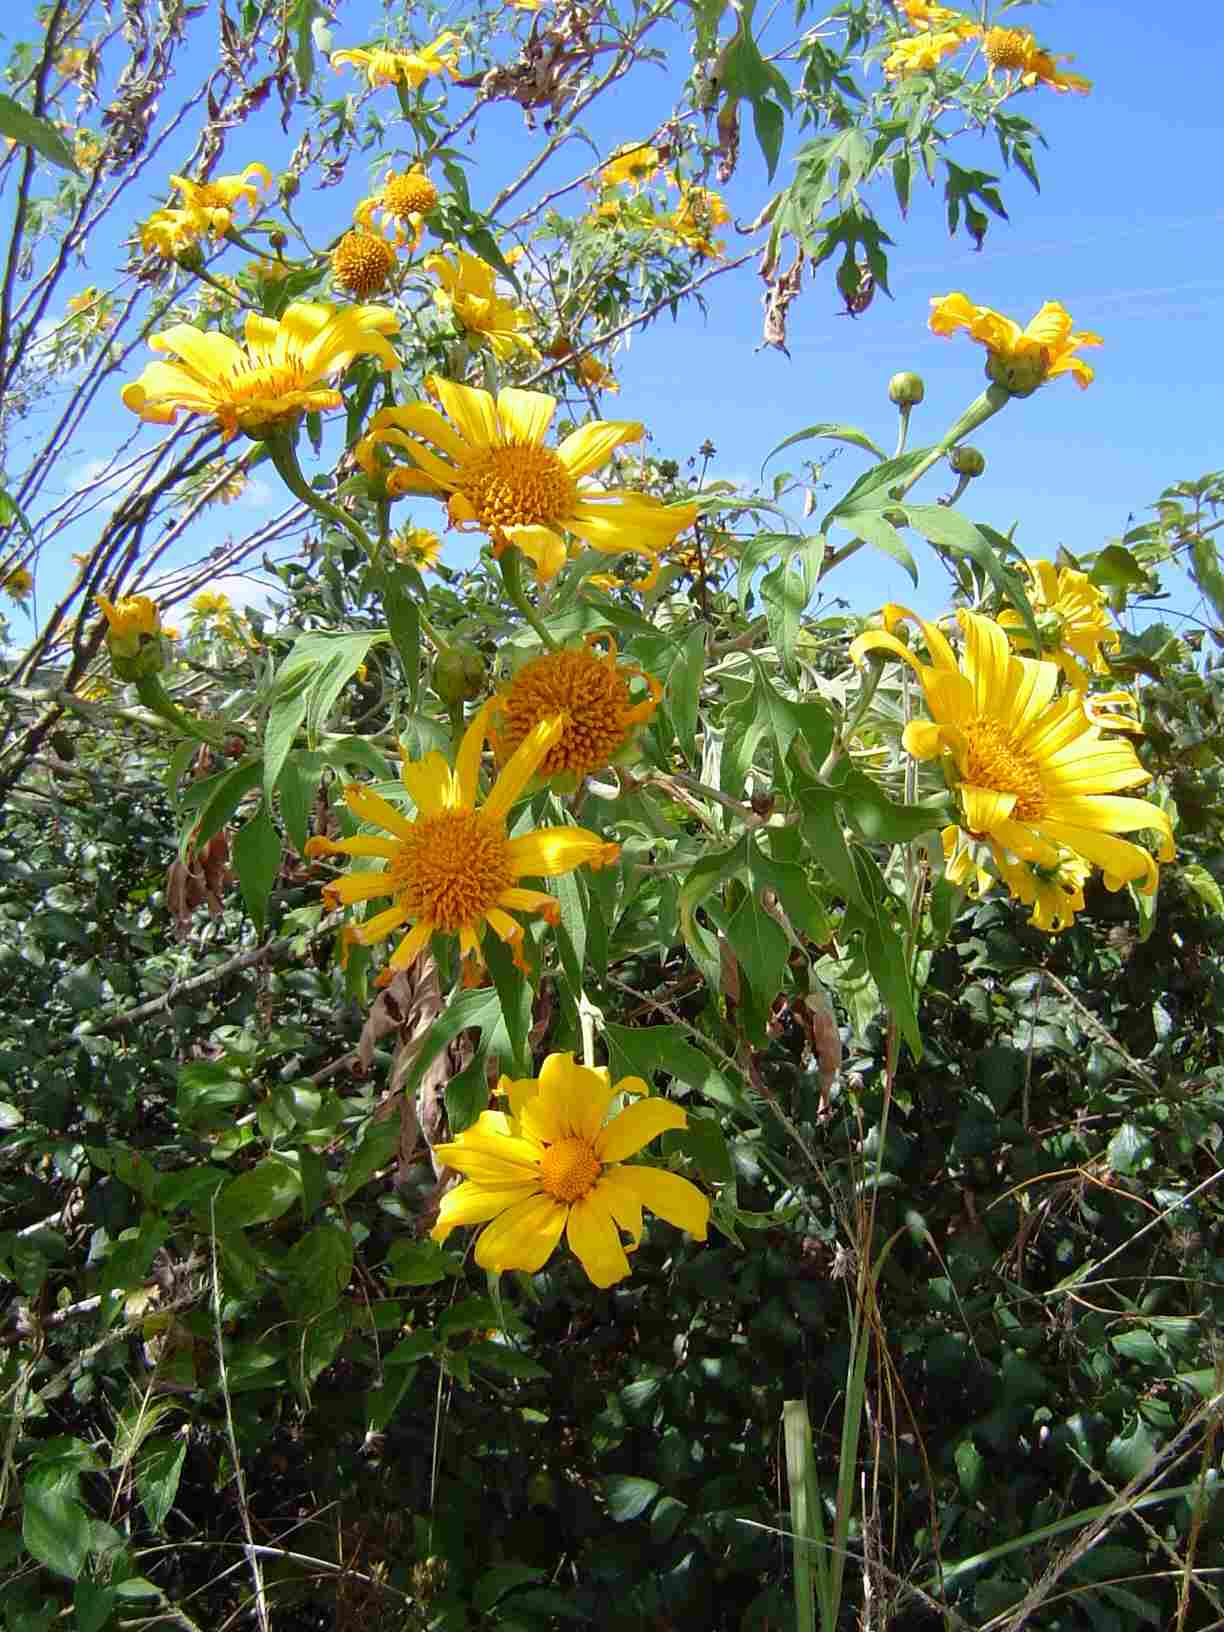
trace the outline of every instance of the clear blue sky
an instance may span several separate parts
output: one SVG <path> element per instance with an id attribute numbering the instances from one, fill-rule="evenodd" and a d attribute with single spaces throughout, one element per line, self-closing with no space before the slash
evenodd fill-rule
<path id="1" fill-rule="evenodd" d="M 708 436 L 719 450 L 710 473 L 754 480 L 772 446 L 802 426 L 827 419 L 855 423 L 890 444 L 896 419 L 884 391 L 893 371 L 916 367 L 927 380 L 927 400 L 914 416 L 910 442 L 930 441 L 981 390 L 983 352 L 967 338 L 939 339 L 925 329 L 930 297 L 957 289 L 1024 322 L 1046 298 L 1064 302 L 1079 328 L 1097 331 L 1106 344 L 1090 354 L 1098 379 L 1083 393 L 1066 378 L 1009 407 L 974 438 L 988 457 L 988 473 L 961 502 L 965 512 L 1005 530 L 1015 520 L 1025 553 L 1046 556 L 1062 544 L 1080 555 L 1119 533 L 1168 483 L 1220 465 L 1224 414 L 1224 201 L 1220 181 L 1219 13 L 1201 0 L 1179 9 L 1159 9 L 1137 0 L 1082 0 L 1009 13 L 1096 82 L 1090 97 L 1033 90 L 1015 104 L 1044 128 L 1051 146 L 1040 154 L 1041 195 L 1019 174 L 1002 175 L 1010 222 L 993 221 L 983 252 L 947 236 L 939 194 L 917 189 L 908 222 L 898 223 L 890 189 L 872 198 L 894 239 L 891 301 L 881 294 L 857 322 L 841 315 L 829 264 L 791 309 L 788 357 L 759 346 L 761 286 L 751 264 L 708 287 L 709 317 L 691 305 L 675 323 L 664 315 L 614 360 L 622 394 L 604 399 L 607 416 L 644 419 L 660 455 L 684 459 Z M 669 37 L 677 50 L 666 74 L 648 69 L 593 109 L 586 126 L 603 148 L 652 133 L 689 66 L 678 31 Z M 505 103 L 486 112 L 471 174 L 474 199 L 482 204 L 537 148 L 518 108 Z M 943 603 L 944 576 L 930 567 L 917 594 L 899 567 L 866 551 L 843 568 L 829 586 L 864 611 L 891 597 L 933 609 Z M 738 220 L 750 220 L 770 193 L 749 128 L 739 171 L 724 193 Z M 235 143 L 232 155 L 259 153 L 275 172 L 292 150 L 268 109 L 254 139 Z M 302 206 L 311 223 L 343 216 L 364 190 L 356 172 L 348 184 Z M 364 44 L 373 6 L 344 7 L 334 29 L 335 47 Z M 1000 170 L 994 142 L 966 138 L 954 156 L 967 166 Z M 85 541 L 62 539 L 63 567 L 45 555 L 38 580 L 43 603 L 67 573 L 67 554 Z M 589 161 L 576 143 L 540 179 L 557 183 Z M 830 471 L 834 496 L 857 473 L 859 456 L 847 451 Z M 87 456 L 102 455 L 116 431 L 111 415 L 93 429 Z M 949 484 L 938 471 L 915 496 L 930 501 Z M 217 525 L 231 531 L 240 516 L 213 507 Z M 354 81 L 321 67 L 336 92 Z M 804 449 L 793 449 L 771 468 L 794 467 Z M 104 268 L 94 259 L 80 282 L 100 281 Z M 731 255 L 748 243 L 726 229 Z M 467 93 L 452 88 L 450 105 L 459 112 Z M 389 116 L 395 96 L 377 93 Z M 164 200 L 151 184 L 149 208 Z"/>

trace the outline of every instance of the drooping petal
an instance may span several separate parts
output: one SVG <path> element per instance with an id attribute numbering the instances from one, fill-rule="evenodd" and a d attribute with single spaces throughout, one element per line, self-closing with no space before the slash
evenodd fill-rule
<path id="1" fill-rule="evenodd" d="M 565 1227 L 568 1209 L 548 1195 L 541 1193 L 529 1197 L 504 1211 L 483 1230 L 477 1241 L 474 1256 L 480 1267 L 499 1273 L 510 1270 L 534 1273 L 544 1266 L 555 1248 Z"/>
<path id="2" fill-rule="evenodd" d="M 595 1141 L 596 1154 L 601 1162 L 620 1162 L 641 1150 L 662 1132 L 686 1127 L 688 1118 L 681 1107 L 665 1099 L 651 1097 L 638 1100 L 623 1108 L 599 1133 Z"/>
<path id="3" fill-rule="evenodd" d="M 1051 839 L 1101 868 L 1107 888 L 1115 892 L 1127 882 L 1134 882 L 1143 893 L 1152 893 L 1159 877 L 1156 863 L 1149 853 L 1137 845 L 1105 832 L 1047 819 L 1042 822 L 1042 831 Z"/>
<path id="4" fill-rule="evenodd" d="M 584 865 L 600 868 L 615 862 L 621 847 L 584 828 L 557 827 L 532 831 L 510 841 L 507 847 L 507 858 L 513 878 L 528 877 L 548 878 L 562 876 Z"/>
<path id="5" fill-rule="evenodd" d="M 389 967 L 396 970 L 409 968 L 426 948 L 433 933 L 434 925 L 429 919 L 423 919 L 417 923 L 398 945 L 389 960 Z"/>
<path id="6" fill-rule="evenodd" d="M 532 561 L 538 578 L 544 582 L 550 582 L 559 573 L 567 558 L 566 546 L 560 534 L 550 527 L 542 525 L 517 524 L 502 530 L 506 537 Z"/>
<path id="7" fill-rule="evenodd" d="M 1172 862 L 1175 852 L 1172 824 L 1167 813 L 1149 801 L 1127 797 L 1098 794 L 1090 796 L 1061 798 L 1050 802 L 1042 825 L 1046 826 L 1046 819 L 1111 832 L 1126 832 L 1153 828 L 1162 835 L 1160 858 L 1163 862 Z"/>
<path id="8" fill-rule="evenodd" d="M 696 1186 L 682 1176 L 657 1168 L 635 1165 L 623 1165 L 616 1169 L 618 1185 L 637 1197 L 641 1204 L 676 1227 L 686 1231 L 699 1240 L 706 1240 L 710 1213 L 710 1201 Z"/>
<path id="9" fill-rule="evenodd" d="M 570 1207 L 566 1229 L 567 1242 L 593 1284 L 603 1289 L 629 1276 L 630 1268 L 608 1201 L 601 1194 L 598 1186 Z"/>

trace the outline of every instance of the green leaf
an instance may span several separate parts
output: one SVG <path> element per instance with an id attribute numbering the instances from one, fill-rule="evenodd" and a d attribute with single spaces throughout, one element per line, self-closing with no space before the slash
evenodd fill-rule
<path id="1" fill-rule="evenodd" d="M 546 1571 L 520 1564 L 512 1563 L 492 1567 L 479 1577 L 474 1586 L 472 1598 L 474 1609 L 483 1614 L 490 1612 L 505 1595 L 518 1587 L 546 1579 Z"/>
<path id="2" fill-rule="evenodd" d="M 257 934 L 262 935 L 265 925 L 268 900 L 280 866 L 282 851 L 280 836 L 269 816 L 266 805 L 262 805 L 256 816 L 239 830 L 233 844 L 234 863 L 246 908 L 254 923 Z"/>
<path id="3" fill-rule="evenodd" d="M 218 1194 L 212 1213 L 217 1234 L 225 1234 L 280 1218 L 301 1196 L 301 1181 L 296 1169 L 277 1157 L 267 1157 L 251 1169 L 235 1178 Z"/>
<path id="4" fill-rule="evenodd" d="M 510 1047 L 507 1069 L 513 1077 L 522 1077 L 530 1074 L 530 1060 L 527 1043 L 532 1011 L 532 988 L 527 978 L 514 962 L 511 950 L 490 928 L 485 937 L 483 953 L 498 996 L 502 1019 Z"/>
<path id="5" fill-rule="evenodd" d="M 776 919 L 762 908 L 755 892 L 749 891 L 727 922 L 725 934 L 760 1001 L 766 1010 L 784 985 L 790 946 L 788 937 Z"/>
<path id="6" fill-rule="evenodd" d="M 850 529 L 856 525 L 854 518 L 862 514 L 878 514 L 892 502 L 889 490 L 902 483 L 926 463 L 932 449 L 928 447 L 915 449 L 894 458 L 886 459 L 860 476 L 827 514 L 819 530 L 825 533 L 834 521 Z"/>
<path id="7" fill-rule="evenodd" d="M 373 1174 L 389 1163 L 398 1151 L 401 1130 L 399 1117 L 389 1117 L 369 1123 L 357 1148 L 350 1159 L 342 1179 L 337 1186 L 336 1199 L 341 1202 L 345 1201 L 359 1190 Z"/>
<path id="8" fill-rule="evenodd" d="M 181 805 L 185 812 L 203 806 L 195 823 L 186 822 L 180 840 L 179 853 L 184 860 L 190 847 L 201 848 L 224 827 L 243 799 L 260 782 L 261 764 L 258 759 L 247 757 L 231 768 L 192 786 L 183 795 Z"/>
<path id="9" fill-rule="evenodd" d="M 878 460 L 884 461 L 887 456 L 881 448 L 864 432 L 855 427 L 832 422 L 823 422 L 791 434 L 773 448 L 767 456 L 762 466 L 762 473 L 773 458 L 788 447 L 812 438 L 826 438 L 846 443 L 870 453 Z"/>
<path id="10" fill-rule="evenodd" d="M 659 1493 L 661 1486 L 650 1479 L 627 1475 L 612 1475 L 604 1479 L 604 1491 L 607 1501 L 609 1514 L 614 1521 L 620 1523 L 640 1517 L 647 1509 Z"/>
<path id="11" fill-rule="evenodd" d="M 1107 1159 L 1112 1171 L 1122 1175 L 1135 1175 L 1150 1167 L 1154 1159 L 1154 1147 L 1150 1136 L 1135 1124 L 1128 1121 L 1121 1125 L 1110 1141 L 1107 1151 Z"/>
<path id="12" fill-rule="evenodd" d="M 865 511 L 858 514 L 853 519 L 852 528 L 865 542 L 898 562 L 908 574 L 916 586 L 918 582 L 918 571 L 911 552 L 896 527 L 880 512 Z"/>
<path id="13" fill-rule="evenodd" d="M 651 1083 L 660 1071 L 696 1090 L 708 1099 L 727 1108 L 746 1109 L 747 1103 L 738 1085 L 723 1075 L 700 1050 L 688 1041 L 683 1027 L 673 1024 L 635 1028 L 606 1023 L 605 1032 L 614 1080 L 630 1074 Z"/>
<path id="14" fill-rule="evenodd" d="M 810 598 L 802 575 L 785 562 L 761 578 L 760 588 L 769 634 L 786 674 L 793 678 L 795 670 L 795 649 L 802 614 Z"/>
<path id="15" fill-rule="evenodd" d="M 0 94 L 0 135 L 11 139 L 21 145 L 34 149 L 53 164 L 75 175 L 80 174 L 72 152 L 61 133 L 50 121 L 32 114 L 6 94 Z"/>
<path id="16" fill-rule="evenodd" d="M 1009 541 L 992 528 L 973 522 L 950 507 L 905 505 L 905 512 L 911 524 L 936 547 L 969 557 L 984 571 L 998 590 L 1022 616 L 1035 651 L 1041 651 L 1042 643 L 1022 575 L 1006 564 L 1005 556 L 1011 549 Z"/>
<path id="17" fill-rule="evenodd" d="M 957 1444 L 954 1454 L 958 1476 L 962 1492 L 968 1501 L 975 1501 L 981 1488 L 986 1464 L 971 1437 L 966 1437 Z"/>
<path id="18" fill-rule="evenodd" d="M 772 181 L 779 161 L 784 132 L 785 118 L 783 110 L 774 101 L 764 98 L 760 98 L 752 102 L 753 120 L 756 137 L 767 166 L 767 179 Z"/>
<path id="19" fill-rule="evenodd" d="M 355 1244 L 349 1231 L 337 1223 L 325 1222 L 311 1229 L 293 1245 L 286 1257 L 284 1267 L 288 1280 L 284 1293 L 287 1307 L 300 1318 L 319 1313 L 336 1305 L 352 1275 Z"/>
<path id="20" fill-rule="evenodd" d="M 427 1032 L 404 1085 L 404 1092 L 414 1094 L 425 1072 L 445 1047 L 465 1029 L 477 1027 L 486 1033 L 501 1020 L 501 1002 L 495 989 L 482 988 L 462 993 L 433 1023 Z M 452 1127 L 452 1132 L 462 1131 Z"/>
<path id="21" fill-rule="evenodd" d="M 313 675 L 307 689 L 305 721 L 308 741 L 312 747 L 317 745 L 326 721 L 342 691 L 351 681 L 373 645 L 387 641 L 388 635 L 376 631 L 367 633 L 331 636 L 331 648 L 324 663 Z"/>
<path id="22" fill-rule="evenodd" d="M 34 1559 L 56 1573 L 74 1580 L 82 1573 L 90 1546 L 91 1522 L 88 1512 L 74 1494 L 76 1483 L 73 1477 L 71 1490 L 66 1490 L 58 1473 L 50 1476 L 37 1466 L 26 1479 L 23 1498 L 22 1534 L 25 1546 Z"/>
<path id="23" fill-rule="evenodd" d="M 384 1266 L 388 1282 L 394 1285 L 424 1286 L 437 1284 L 456 1273 L 456 1259 L 437 1243 L 430 1240 L 400 1240 L 393 1244 L 387 1255 Z"/>
<path id="24" fill-rule="evenodd" d="M 418 600 L 406 589 L 407 570 L 398 564 L 386 566 L 381 577 L 381 595 L 391 638 L 401 663 L 410 707 L 415 708 L 419 698 L 421 678 L 420 610 Z"/>
<path id="25" fill-rule="evenodd" d="M 687 634 L 668 675 L 665 688 L 665 701 L 679 745 L 686 758 L 692 759 L 694 741 L 706 655 L 706 630 L 704 625 L 698 625 Z"/>
<path id="26" fill-rule="evenodd" d="M 905 843 L 945 825 L 950 815 L 949 802 L 942 796 L 930 804 L 903 805 L 891 800 L 870 776 L 857 768 L 851 768 L 836 786 L 838 800 L 845 816 L 868 843 Z"/>
<path id="27" fill-rule="evenodd" d="M 176 1497 L 187 1448 L 185 1439 L 178 1437 L 155 1437 L 145 1443 L 136 1461 L 136 1487 L 149 1524 L 154 1531 L 161 1529 Z"/>
<path id="28" fill-rule="evenodd" d="M 307 705 L 307 690 L 314 665 L 301 663 L 294 666 L 294 655 L 307 637 L 300 637 L 279 671 L 275 691 L 269 712 L 264 741 L 263 779 L 266 799 L 271 798 L 278 783 L 282 769 L 305 717 Z"/>
<path id="29" fill-rule="evenodd" d="M 78 1580 L 74 1588 L 73 1605 L 75 1632 L 100 1632 L 110 1619 L 117 1597 L 116 1589 L 111 1586 L 105 1586 L 86 1580 Z"/>
<path id="30" fill-rule="evenodd" d="M 327 761 L 323 753 L 294 749 L 286 760 L 277 782 L 280 810 L 288 839 L 298 853 L 303 854 L 308 837 L 312 808 Z"/>
<path id="31" fill-rule="evenodd" d="M 1097 553 L 1089 574 L 1090 580 L 1101 588 L 1125 592 L 1130 589 L 1145 589 L 1149 587 L 1149 577 L 1131 551 L 1118 544 L 1110 544 Z"/>
<path id="32" fill-rule="evenodd" d="M 178 1075 L 177 1114 L 184 1122 L 228 1120 L 226 1113 L 234 1107 L 245 1103 L 248 1092 L 246 1084 L 230 1065 L 221 1062 L 197 1061 L 181 1068 Z"/>
<path id="33" fill-rule="evenodd" d="M 721 973 L 718 943 L 696 919 L 696 910 L 710 895 L 718 884 L 742 872 L 746 863 L 745 847 L 742 840 L 729 850 L 703 857 L 686 877 L 678 895 L 678 909 L 682 937 L 712 992 L 717 993 L 721 990 Z"/>
<path id="34" fill-rule="evenodd" d="M 819 700 L 794 701 L 782 695 L 771 683 L 762 665 L 754 658 L 755 694 L 758 716 L 772 737 L 775 754 L 775 777 L 783 786 L 790 787 L 791 779 L 788 761 L 793 744 L 799 739 L 806 749 L 806 756 L 815 770 L 820 768 L 831 747 L 833 738 L 833 724 L 827 709 Z"/>

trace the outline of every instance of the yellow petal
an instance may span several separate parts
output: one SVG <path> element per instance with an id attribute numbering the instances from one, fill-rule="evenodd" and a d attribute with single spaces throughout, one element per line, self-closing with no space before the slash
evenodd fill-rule
<path id="1" fill-rule="evenodd" d="M 961 783 L 958 789 L 964 809 L 964 826 L 972 833 L 990 833 L 1001 823 L 1010 817 L 1017 802 L 1018 795 L 1013 792 L 1005 792 L 968 783 Z"/>
<path id="2" fill-rule="evenodd" d="M 442 754 L 434 750 L 419 761 L 404 760 L 401 769 L 401 780 L 422 817 L 435 815 L 447 807 L 450 801 L 452 778 L 450 768 Z"/>
<path id="3" fill-rule="evenodd" d="M 387 938 L 391 933 L 408 919 L 407 909 L 396 903 L 352 929 L 353 938 L 361 945 L 369 946 Z"/>
<path id="4" fill-rule="evenodd" d="M 539 722 L 524 739 L 503 768 L 483 808 L 484 814 L 495 820 L 503 820 L 510 809 L 534 775 L 552 747 L 559 741 L 564 732 L 564 719 L 559 715 L 547 720 Z"/>
<path id="5" fill-rule="evenodd" d="M 615 1169 L 618 1185 L 637 1197 L 641 1204 L 676 1227 L 684 1230 L 701 1240 L 706 1239 L 710 1212 L 709 1199 L 693 1184 L 679 1175 L 660 1169 L 636 1165 L 624 1165 Z"/>
<path id="6" fill-rule="evenodd" d="M 488 392 L 456 383 L 439 376 L 431 376 L 427 381 L 427 389 L 439 399 L 447 413 L 471 449 L 485 449 L 503 445 L 494 399 Z"/>
<path id="7" fill-rule="evenodd" d="M 499 392 L 497 399 L 497 412 L 507 439 L 518 445 L 540 445 L 546 435 L 557 406 L 555 399 L 544 393 L 514 388 L 506 388 Z"/>
<path id="8" fill-rule="evenodd" d="M 594 1146 L 614 1092 L 607 1073 L 578 1065 L 571 1052 L 557 1052 L 547 1056 L 540 1070 L 538 1094 L 523 1109 L 523 1128 L 553 1143 L 558 1139 L 578 1138 Z M 553 1131 L 544 1133 L 545 1124 Z"/>
<path id="9" fill-rule="evenodd" d="M 572 431 L 557 447 L 557 454 L 572 476 L 576 479 L 589 474 L 605 465 L 617 447 L 641 439 L 645 434 L 645 426 L 640 422 L 614 421 L 596 421 Z"/>
<path id="10" fill-rule="evenodd" d="M 567 1242 L 593 1284 L 604 1289 L 627 1277 L 631 1270 L 608 1203 L 597 1188 L 571 1206 L 566 1227 Z"/>
<path id="11" fill-rule="evenodd" d="M 398 855 L 401 847 L 396 840 L 362 834 L 336 841 L 316 838 L 308 842 L 314 846 L 313 854 L 324 853 L 342 854 L 355 857 L 371 857 L 392 860 Z"/>
<path id="12" fill-rule="evenodd" d="M 465 730 L 456 759 L 455 786 L 462 808 L 473 809 L 476 801 L 480 765 L 488 732 L 491 704 L 491 699 L 481 706 Z"/>
<path id="13" fill-rule="evenodd" d="M 411 838 L 415 827 L 414 823 L 379 794 L 369 787 L 358 784 L 349 784 L 344 790 L 345 803 L 358 819 L 382 828 L 402 839 Z"/>
<path id="14" fill-rule="evenodd" d="M 432 1239 L 441 1242 L 457 1227 L 486 1222 L 524 1199 L 528 1192 L 523 1184 L 498 1188 L 466 1180 L 444 1194 L 440 1205 L 437 1222 L 430 1233 Z"/>
<path id="15" fill-rule="evenodd" d="M 599 1133 L 595 1142 L 596 1154 L 601 1162 L 619 1162 L 641 1150 L 662 1132 L 687 1127 L 687 1115 L 681 1107 L 661 1098 L 651 1097 L 638 1100 L 622 1109 Z"/>
<path id="16" fill-rule="evenodd" d="M 389 896 L 394 893 L 394 883 L 387 872 L 360 872 L 346 874 L 328 883 L 325 887 L 328 895 L 340 904 L 349 905 L 374 898 Z"/>
<path id="17" fill-rule="evenodd" d="M 425 949 L 428 944 L 434 929 L 432 921 L 426 919 L 418 922 L 396 948 L 389 961 L 389 967 L 396 969 L 407 969 Z"/>
<path id="18" fill-rule="evenodd" d="M 1051 839 L 1102 868 L 1107 889 L 1117 891 L 1124 883 L 1134 882 L 1143 893 L 1150 893 L 1156 888 L 1158 869 L 1151 855 L 1139 846 L 1108 833 L 1045 819 L 1041 828 Z"/>
<path id="19" fill-rule="evenodd" d="M 643 1226 L 641 1202 L 631 1183 L 627 1185 L 621 1182 L 621 1176 L 625 1169 L 614 1166 L 604 1170 L 596 1184 L 593 1192 L 608 1210 L 618 1227 L 630 1235 L 629 1250 L 633 1250 L 640 1242 Z"/>
<path id="20" fill-rule="evenodd" d="M 1112 832 L 1126 832 L 1153 828 L 1162 834 L 1160 859 L 1165 862 L 1172 861 L 1175 853 L 1172 825 L 1167 813 L 1149 801 L 1133 798 L 1105 795 L 1091 795 L 1065 798 L 1050 802 L 1045 816 L 1051 821 L 1067 822 L 1080 827 Z"/>
<path id="21" fill-rule="evenodd" d="M 539 1180 L 539 1151 L 536 1145 L 521 1137 L 472 1136 L 472 1130 L 467 1130 L 453 1141 L 433 1146 L 433 1154 L 437 1161 L 467 1176 L 496 1185 L 506 1186 Z"/>
<path id="22" fill-rule="evenodd" d="M 556 1247 L 566 1223 L 567 1208 L 548 1195 L 541 1193 L 530 1197 L 505 1210 L 483 1230 L 477 1241 L 474 1256 L 480 1267 L 499 1273 L 510 1269 L 533 1273 L 542 1268 Z"/>
<path id="23" fill-rule="evenodd" d="M 597 834 L 582 828 L 557 827 L 533 831 L 511 840 L 506 849 L 512 877 L 533 877 L 546 878 L 562 876 L 583 865 L 589 865 L 598 869 L 615 861 L 619 855 L 619 845 L 602 839 Z"/>

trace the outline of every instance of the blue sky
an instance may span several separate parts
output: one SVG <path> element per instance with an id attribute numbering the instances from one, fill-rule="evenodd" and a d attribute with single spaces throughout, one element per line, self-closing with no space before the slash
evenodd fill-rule
<path id="1" fill-rule="evenodd" d="M 884 392 L 893 371 L 915 367 L 926 379 L 927 398 L 912 420 L 911 444 L 932 440 L 981 389 L 983 352 L 967 338 L 939 339 L 926 330 L 930 297 L 956 289 L 1025 322 L 1045 299 L 1061 299 L 1079 327 L 1100 332 L 1106 344 L 1090 355 L 1098 377 L 1086 393 L 1064 378 L 1008 408 L 973 438 L 988 458 L 988 473 L 960 503 L 966 513 L 1004 530 L 1016 521 L 1027 554 L 1051 554 L 1060 544 L 1081 555 L 1116 535 L 1169 483 L 1219 465 L 1224 398 L 1220 321 L 1224 308 L 1224 207 L 1215 166 L 1220 140 L 1217 11 L 1202 3 L 1160 12 L 1137 0 L 1081 0 L 1075 5 L 1024 8 L 1009 13 L 1096 82 L 1088 98 L 1037 89 L 1016 102 L 1047 134 L 1039 196 L 1018 173 L 1002 176 L 1010 222 L 994 221 L 982 252 L 946 234 L 940 195 L 917 188 L 908 222 L 898 222 L 890 191 L 871 198 L 896 243 L 892 256 L 893 301 L 881 294 L 859 321 L 841 316 L 830 265 L 820 270 L 790 311 L 789 358 L 760 345 L 760 285 L 751 263 L 708 287 L 708 317 L 691 304 L 676 322 L 662 316 L 614 360 L 622 394 L 604 400 L 606 416 L 644 419 L 660 456 L 684 459 L 708 436 L 719 450 L 710 473 L 752 481 L 773 446 L 804 425 L 827 419 L 852 423 L 891 445 L 896 418 Z M 682 35 L 675 30 L 667 72 L 647 69 L 594 107 L 586 125 L 601 147 L 651 134 L 689 67 Z M 862 551 L 828 585 L 862 611 L 897 598 L 931 611 L 942 605 L 946 580 L 930 565 L 917 592 L 895 563 Z M 475 202 L 484 202 L 537 148 L 516 106 L 489 109 L 470 174 Z M 763 167 L 748 129 L 740 169 L 724 192 L 736 218 L 748 221 L 770 194 Z M 259 122 L 258 140 L 235 143 L 232 154 L 258 152 L 275 171 L 292 149 L 270 112 Z M 364 190 L 356 172 L 348 184 L 302 206 L 308 222 L 344 213 Z M 995 144 L 966 137 L 953 155 L 966 166 L 999 170 Z M 342 8 L 333 45 L 363 44 L 366 5 Z M 58 587 L 80 535 L 61 541 L 63 565 L 45 556 L 38 582 L 43 598 Z M 555 185 L 591 162 L 577 143 L 540 178 Z M 833 497 L 858 473 L 858 456 L 847 450 L 829 471 Z M 85 458 L 101 457 L 114 442 L 115 419 L 95 424 Z M 938 470 L 914 496 L 930 502 L 949 485 Z M 217 524 L 231 530 L 239 515 L 214 509 Z M 803 447 L 770 466 L 795 468 Z M 80 281 L 102 281 L 97 257 Z M 351 81 L 322 67 L 336 91 Z M 731 255 L 749 242 L 727 231 Z M 462 110 L 465 92 L 451 89 L 451 107 Z M 164 201 L 151 179 L 149 207 Z M 776 181 L 789 179 L 786 151 Z M 389 114 L 394 94 L 379 92 Z"/>

